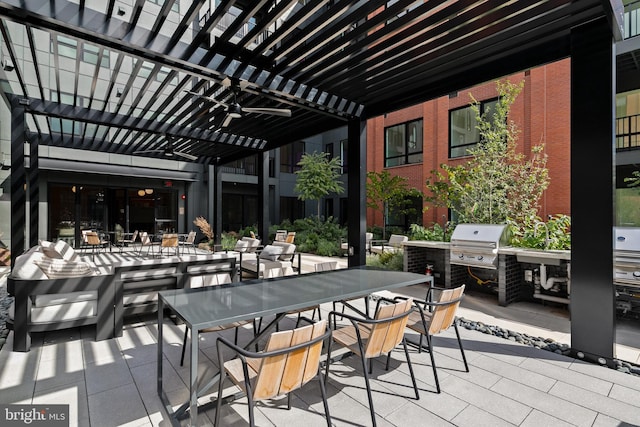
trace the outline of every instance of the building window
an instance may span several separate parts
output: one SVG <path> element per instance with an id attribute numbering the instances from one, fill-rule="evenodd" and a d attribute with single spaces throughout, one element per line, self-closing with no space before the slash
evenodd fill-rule
<path id="1" fill-rule="evenodd" d="M 290 220 L 292 222 L 297 219 L 301 219 L 305 217 L 304 210 L 304 203 L 296 197 L 280 197 L 280 216 L 281 222 L 286 219 Z"/>
<path id="2" fill-rule="evenodd" d="M 387 218 L 387 227 L 392 227 L 400 229 L 404 231 L 409 230 L 411 224 L 415 224 L 422 225 L 422 215 L 423 201 L 421 197 L 409 197 L 405 202 L 405 204 L 402 209 L 403 213 L 394 212 L 394 210 L 390 208 Z"/>
<path id="3" fill-rule="evenodd" d="M 390 167 L 408 164 L 422 163 L 423 157 L 423 119 L 413 121 L 385 128 L 385 167 Z"/>
<path id="4" fill-rule="evenodd" d="M 304 152 L 305 147 L 304 142 L 295 142 L 284 146 L 280 148 L 280 171 L 284 173 L 293 173 L 301 168 L 298 165 Z"/>
<path id="5" fill-rule="evenodd" d="M 462 157 L 468 155 L 468 150 L 476 146 L 480 141 L 479 131 L 476 127 L 477 121 L 471 106 L 467 106 L 450 111 L 450 121 L 449 125 L 450 133 L 449 158 Z M 480 112 L 482 116 L 487 112 L 492 115 L 499 99 L 480 102 Z"/>

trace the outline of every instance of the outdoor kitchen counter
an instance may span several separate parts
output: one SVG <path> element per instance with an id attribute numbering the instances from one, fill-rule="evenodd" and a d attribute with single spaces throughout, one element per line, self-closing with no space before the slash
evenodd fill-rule
<path id="1" fill-rule="evenodd" d="M 512 247 L 508 246 L 506 247 L 501 247 L 498 251 L 499 254 L 512 255 L 519 257 L 525 257 L 534 259 L 537 258 L 542 261 L 546 259 L 552 260 L 553 259 L 564 260 L 571 261 L 571 250 L 542 250 L 527 248 Z"/>
<path id="2" fill-rule="evenodd" d="M 432 241 L 417 240 L 411 241 L 403 242 L 402 246 L 421 247 L 429 248 L 444 249 L 450 249 L 450 243 L 442 241 Z"/>

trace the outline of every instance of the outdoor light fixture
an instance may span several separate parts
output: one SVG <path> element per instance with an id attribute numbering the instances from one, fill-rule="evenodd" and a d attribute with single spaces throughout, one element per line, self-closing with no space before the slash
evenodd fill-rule
<path id="1" fill-rule="evenodd" d="M 117 10 L 117 15 L 121 16 L 125 15 L 126 11 L 123 7 L 119 6 Z"/>
<path id="2" fill-rule="evenodd" d="M 1 65 L 3 70 L 10 72 L 14 70 L 14 66 L 11 60 L 7 58 L 3 59 L 2 58 Z"/>
<path id="3" fill-rule="evenodd" d="M 229 105 L 229 107 L 228 116 L 235 119 L 237 118 L 241 118 L 242 116 L 242 111 L 240 105 L 237 103 Z"/>
<path id="4" fill-rule="evenodd" d="M 146 192 L 145 194 L 145 190 L 142 189 L 137 191 L 138 195 L 142 197 L 143 196 L 145 196 Z"/>
<path id="5" fill-rule="evenodd" d="M 150 195 L 153 194 L 154 190 L 152 189 L 146 189 L 144 190 L 146 194 Z"/>
<path id="6" fill-rule="evenodd" d="M 116 97 L 119 98 L 122 96 L 123 92 L 122 88 L 118 87 L 116 90 Z"/>

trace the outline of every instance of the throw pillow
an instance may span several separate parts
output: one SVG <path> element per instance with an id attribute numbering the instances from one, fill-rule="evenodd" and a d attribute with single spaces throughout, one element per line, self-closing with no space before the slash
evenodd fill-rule
<path id="1" fill-rule="evenodd" d="M 47 258 L 43 258 L 40 260 L 34 261 L 36 265 L 38 265 L 44 274 L 50 279 L 77 277 L 94 276 L 95 272 L 88 263 L 80 261 L 76 262 L 67 261 L 62 259 Z"/>
<path id="2" fill-rule="evenodd" d="M 269 260 L 273 261 L 277 261 L 279 257 L 282 253 L 283 249 L 282 247 L 270 245 L 266 245 L 260 254 L 260 258 Z"/>
<path id="3" fill-rule="evenodd" d="M 54 243 L 48 241 L 40 240 L 40 245 L 42 249 L 46 256 L 53 258 L 63 259 L 69 261 L 79 260 L 79 257 L 71 246 L 63 240 L 59 240 Z"/>
<path id="4" fill-rule="evenodd" d="M 37 262 L 47 257 L 43 252 L 36 250 L 31 250 L 17 257 L 11 273 L 12 277 L 19 279 L 41 280 L 45 280 L 48 278 L 35 262 Z"/>
<path id="5" fill-rule="evenodd" d="M 248 242 L 244 240 L 238 240 L 235 245 L 234 250 L 238 252 L 246 252 L 249 245 L 249 242 Z"/>

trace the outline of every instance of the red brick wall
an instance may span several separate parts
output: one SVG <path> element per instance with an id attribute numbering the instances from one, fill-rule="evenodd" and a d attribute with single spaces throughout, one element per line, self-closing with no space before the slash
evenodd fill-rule
<path id="1" fill-rule="evenodd" d="M 570 59 L 560 61 L 510 76 L 512 82 L 526 81 L 524 89 L 512 107 L 510 117 L 517 125 L 520 130 L 518 141 L 518 150 L 530 156 L 532 146 L 543 143 L 548 157 L 547 165 L 551 182 L 540 201 L 539 216 L 544 217 L 551 214 L 570 214 Z M 398 166 L 386 169 L 392 174 L 407 177 L 409 184 L 422 191 L 426 191 L 424 184 L 431 171 L 443 163 L 456 164 L 464 162 L 465 158 L 449 160 L 448 156 L 449 138 L 449 110 L 468 105 L 470 101 L 470 92 L 479 101 L 496 98 L 495 82 L 489 82 L 469 89 L 461 90 L 453 97 L 445 96 L 408 108 L 371 119 L 367 122 L 367 170 L 381 172 L 384 168 L 384 128 L 423 117 L 423 164 Z M 429 206 L 423 217 L 423 223 L 428 226 L 435 222 L 442 223 L 442 216 L 447 214 L 446 209 Z M 366 222 L 369 226 L 382 224 L 382 213 L 368 209 Z"/>

